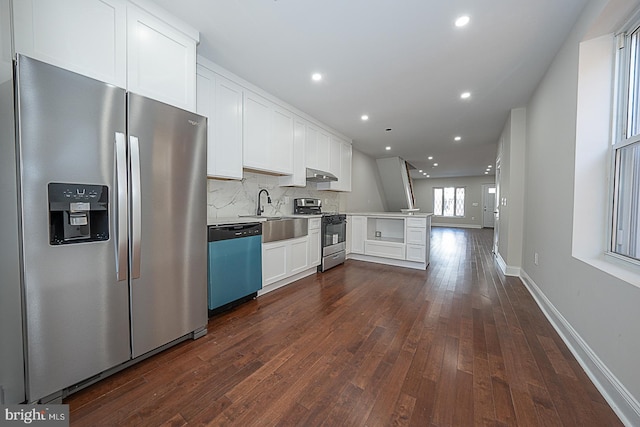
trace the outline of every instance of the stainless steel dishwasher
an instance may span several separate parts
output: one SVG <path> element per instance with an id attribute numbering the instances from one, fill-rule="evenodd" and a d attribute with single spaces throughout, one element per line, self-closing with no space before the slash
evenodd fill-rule
<path id="1" fill-rule="evenodd" d="M 262 236 L 262 223 L 248 223 L 208 227 L 208 307 L 210 316 L 255 297 L 262 286 L 262 256 L 261 252 Z"/>

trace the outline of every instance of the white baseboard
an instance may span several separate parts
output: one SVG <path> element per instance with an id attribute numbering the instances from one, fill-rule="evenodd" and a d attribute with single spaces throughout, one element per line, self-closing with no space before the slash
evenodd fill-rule
<path id="1" fill-rule="evenodd" d="M 461 228 L 480 229 L 483 227 L 482 226 L 474 224 L 459 224 L 439 223 L 431 223 L 432 227 L 442 227 Z"/>
<path id="2" fill-rule="evenodd" d="M 523 282 L 549 321 L 568 347 L 596 387 L 621 420 L 627 426 L 640 426 L 640 404 L 599 358 L 571 325 L 544 294 L 527 273 L 522 269 L 520 277 Z"/>
<path id="3" fill-rule="evenodd" d="M 265 286 L 257 292 L 257 296 L 260 296 L 284 286 L 285 286 L 293 282 L 313 274 L 317 273 L 317 266 L 313 266 L 313 267 L 291 276 L 285 278 L 278 281 Z"/>
<path id="4" fill-rule="evenodd" d="M 512 266 L 508 266 L 504 260 L 498 252 L 494 255 L 496 256 L 496 260 L 500 269 L 505 276 L 511 276 L 520 277 L 522 269 L 519 267 Z"/>

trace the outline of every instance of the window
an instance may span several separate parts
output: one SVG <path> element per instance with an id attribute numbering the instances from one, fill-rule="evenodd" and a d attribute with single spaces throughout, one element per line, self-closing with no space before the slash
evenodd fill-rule
<path id="1" fill-rule="evenodd" d="M 464 213 L 465 187 L 436 187 L 433 189 L 434 193 L 434 198 L 433 205 L 434 215 L 449 217 L 463 217 Z"/>
<path id="2" fill-rule="evenodd" d="M 640 259 L 640 26 L 636 25 L 632 31 L 620 36 L 623 47 L 619 50 L 617 63 L 618 67 L 619 103 L 618 108 L 620 113 L 614 136 L 612 153 L 613 157 L 613 188 L 611 236 L 610 251 L 616 254 L 635 259 Z"/>

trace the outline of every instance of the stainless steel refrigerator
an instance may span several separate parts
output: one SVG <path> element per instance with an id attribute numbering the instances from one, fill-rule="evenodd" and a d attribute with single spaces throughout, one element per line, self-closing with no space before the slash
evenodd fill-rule
<path id="1" fill-rule="evenodd" d="M 23 56 L 17 56 L 15 78 L 17 179 L 0 184 L 16 186 L 22 299 L 24 321 L 26 400 L 32 402 L 59 397 L 61 391 L 94 378 L 185 336 L 198 337 L 206 333 L 207 314 L 206 287 L 206 118 Z"/>

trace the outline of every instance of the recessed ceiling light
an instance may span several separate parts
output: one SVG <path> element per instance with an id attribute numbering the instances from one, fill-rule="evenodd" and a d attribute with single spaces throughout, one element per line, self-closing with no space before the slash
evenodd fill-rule
<path id="1" fill-rule="evenodd" d="M 429 176 L 431 175 L 426 175 L 427 178 L 431 177 Z"/>
<path id="2" fill-rule="evenodd" d="M 433 156 L 429 156 L 428 159 L 428 160 L 432 160 L 433 158 Z"/>
<path id="3" fill-rule="evenodd" d="M 388 151 L 392 149 L 391 148 L 390 146 L 386 146 L 385 149 L 386 150 Z"/>
<path id="4" fill-rule="evenodd" d="M 362 115 L 361 118 L 362 121 L 367 121 L 369 118 L 369 116 L 365 114 L 366 115 Z"/>
<path id="5" fill-rule="evenodd" d="M 419 173 L 423 173 L 423 170 L 419 170 Z"/>
<path id="6" fill-rule="evenodd" d="M 485 174 L 489 174 L 489 172 L 485 172 Z"/>
<path id="7" fill-rule="evenodd" d="M 436 167 L 438 166 L 438 163 L 434 163 L 433 166 Z"/>
<path id="8" fill-rule="evenodd" d="M 311 75 L 312 80 L 317 82 L 322 80 L 322 75 L 319 73 L 315 73 Z"/>
<path id="9" fill-rule="evenodd" d="M 492 168 L 492 165 L 488 165 L 488 168 Z"/>
<path id="10" fill-rule="evenodd" d="M 471 97 L 471 93 L 469 92 L 463 92 L 460 96 L 461 99 L 467 99 Z"/>
<path id="11" fill-rule="evenodd" d="M 470 21 L 470 17 L 466 15 L 462 16 L 461 16 L 456 19 L 455 24 L 456 27 L 463 27 L 467 25 Z"/>
<path id="12" fill-rule="evenodd" d="M 460 136 L 456 136 L 454 139 L 454 141 L 461 141 L 462 138 Z"/>
<path id="13" fill-rule="evenodd" d="M 423 173 L 424 176 L 429 176 L 425 173 Z"/>

